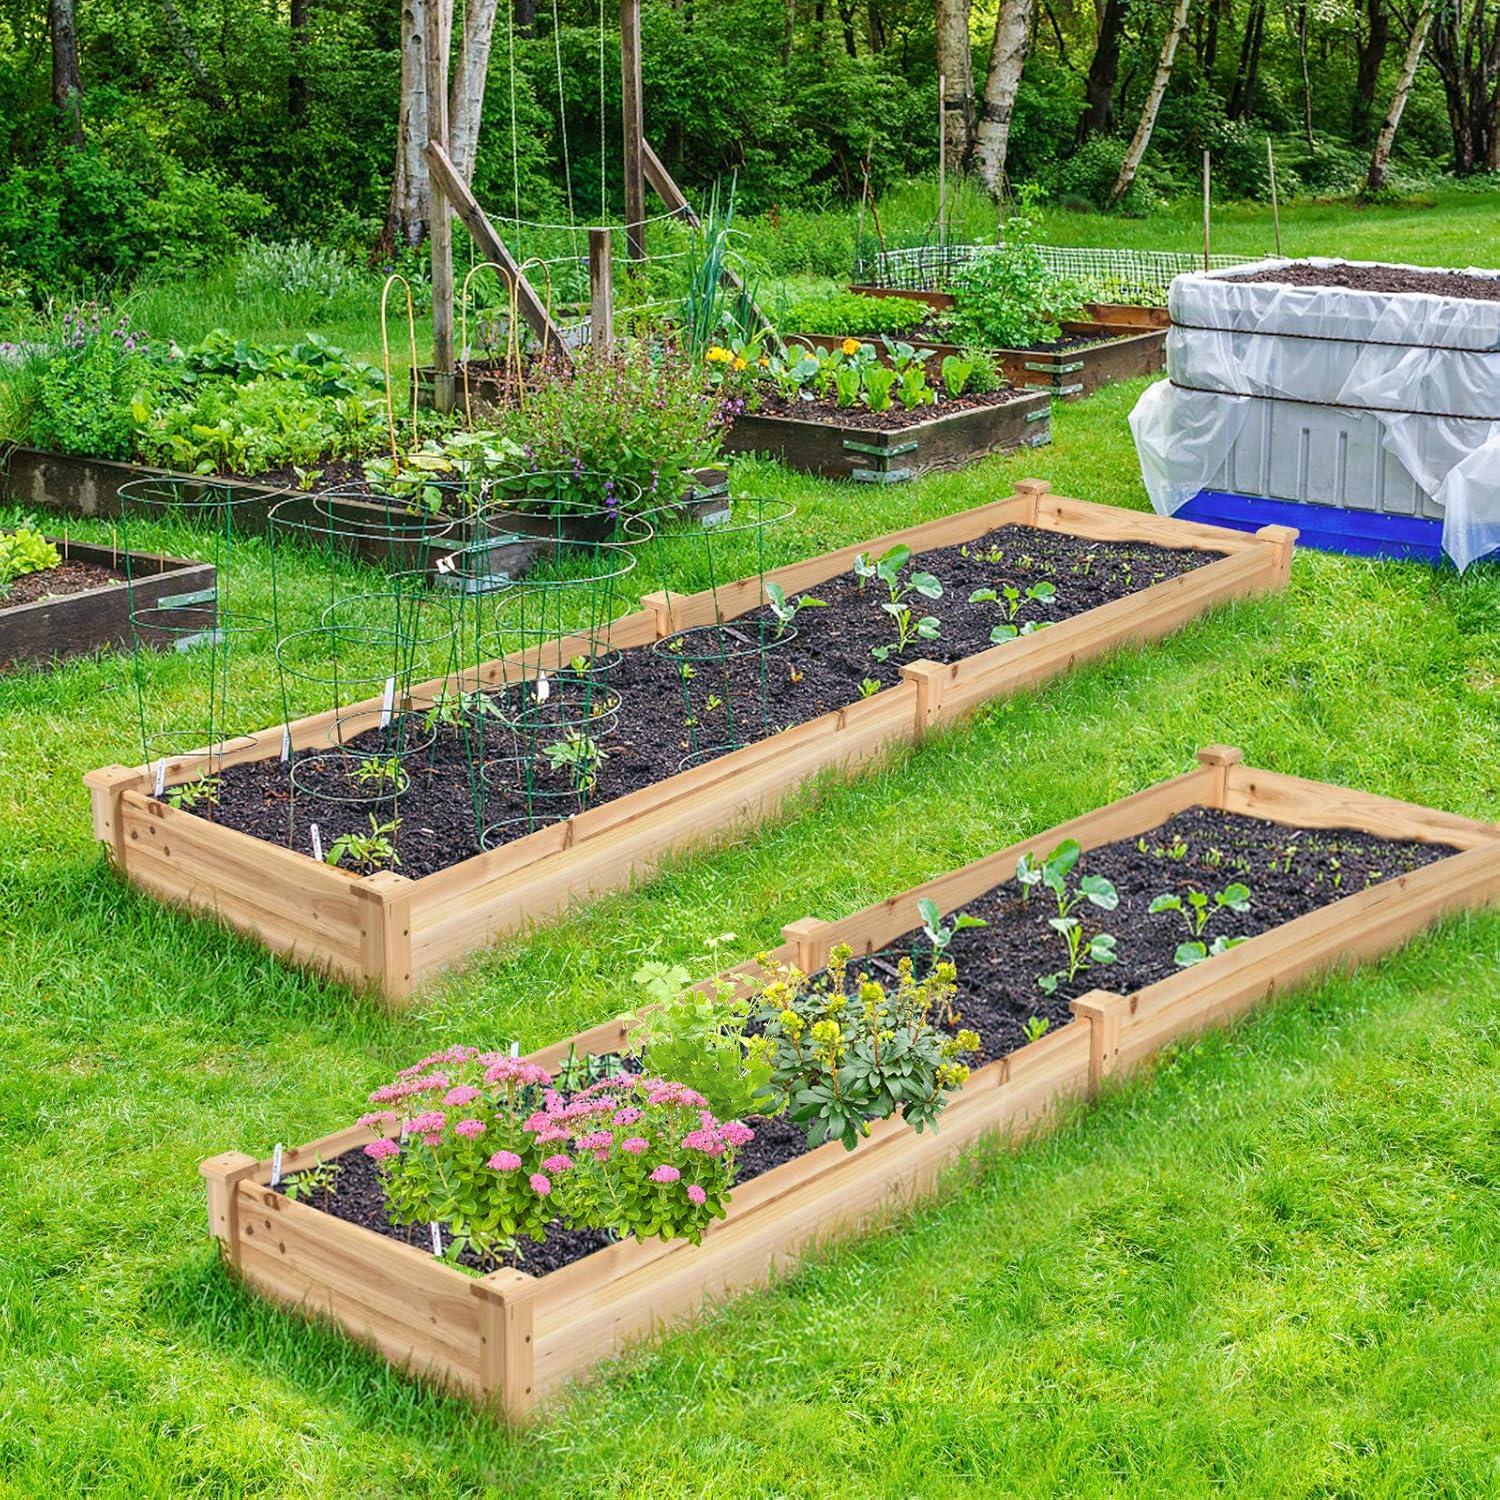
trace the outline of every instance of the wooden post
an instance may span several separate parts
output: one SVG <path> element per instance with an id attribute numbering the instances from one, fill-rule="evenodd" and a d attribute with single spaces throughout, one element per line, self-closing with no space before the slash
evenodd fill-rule
<path id="1" fill-rule="evenodd" d="M 429 229 L 432 274 L 433 322 L 434 407 L 440 412 L 450 412 L 455 405 L 454 294 L 451 208 L 442 184 L 429 168 Z M 448 100 L 448 70 L 454 0 L 428 0 L 426 11 L 426 68 L 429 120 L 429 141 L 447 150 L 449 143 Z"/>
<path id="2" fill-rule="evenodd" d="M 795 949 L 794 964 L 805 973 L 814 973 L 826 963 L 827 957 L 817 939 L 817 934 L 825 924 L 817 919 L 807 917 L 783 926 L 782 935 L 784 941 L 793 945 Z"/>
<path id="3" fill-rule="evenodd" d="M 633 261 L 644 261 L 646 257 L 645 216 L 644 137 L 642 99 L 640 0 L 620 0 L 623 147 L 624 155 L 624 201 L 628 254 Z"/>
<path id="4" fill-rule="evenodd" d="M 1050 481 L 1035 479 L 1024 479 L 1015 482 L 1014 487 L 1016 494 L 1027 498 L 1028 504 L 1023 524 L 1034 525 L 1036 521 L 1040 502 L 1045 497 L 1051 493 Z"/>
<path id="5" fill-rule="evenodd" d="M 484 1311 L 481 1321 L 480 1386 L 485 1399 L 511 1424 L 521 1423 L 535 1404 L 532 1295 L 537 1285 L 535 1279 L 508 1268 L 486 1276 L 475 1286 L 475 1293 L 483 1299 Z"/>
<path id="6" fill-rule="evenodd" d="M 1282 258 L 1282 245 L 1279 216 L 1279 210 L 1272 138 L 1267 134 L 1268 168 L 1275 241 L 1275 253 L 1277 258 Z"/>
<path id="7" fill-rule="evenodd" d="M 1210 204 L 1211 182 L 1211 164 L 1210 151 L 1205 149 L 1203 153 L 1203 172 L 1202 187 L 1203 209 L 1204 261 L 1204 272 L 1210 271 Z"/>
<path id="8" fill-rule="evenodd" d="M 1101 990 L 1093 990 L 1070 1002 L 1070 1010 L 1076 1016 L 1088 1020 L 1090 1027 L 1089 1094 L 1096 1094 L 1104 1079 L 1117 1070 L 1120 1047 L 1122 1021 L 1129 1015 L 1132 1003 L 1131 997 Z"/>
<path id="9" fill-rule="evenodd" d="M 1201 766 L 1214 769 L 1216 773 L 1212 806 L 1223 808 L 1226 799 L 1228 768 L 1243 761 L 1243 751 L 1238 748 L 1220 745 L 1208 745 L 1197 751 L 1196 758 Z"/>
<path id="10" fill-rule="evenodd" d="M 1255 534 L 1276 544 L 1278 549 L 1278 577 L 1281 582 L 1289 581 L 1295 544 L 1300 533 L 1296 528 L 1273 524 L 1258 528 Z"/>
<path id="11" fill-rule="evenodd" d="M 591 324 L 591 346 L 598 353 L 614 347 L 611 258 L 612 236 L 609 227 L 588 229 Z"/>
<path id="12" fill-rule="evenodd" d="M 916 683 L 917 690 L 916 719 L 916 735 L 920 740 L 941 718 L 944 683 L 951 677 L 951 668 L 928 660 L 919 660 L 900 667 L 902 680 Z"/>
<path id="13" fill-rule="evenodd" d="M 411 897 L 414 882 L 393 871 L 378 871 L 361 879 L 353 888 L 364 904 L 362 915 L 362 966 L 367 984 L 387 1000 L 399 1000 L 409 995 L 412 988 Z"/>
<path id="14" fill-rule="evenodd" d="M 235 1200 L 238 1183 L 255 1171 L 259 1164 L 255 1158 L 244 1153 L 231 1151 L 201 1162 L 200 1173 L 207 1183 L 208 1232 L 222 1243 L 224 1253 L 232 1264 L 238 1265 L 237 1214 Z"/>

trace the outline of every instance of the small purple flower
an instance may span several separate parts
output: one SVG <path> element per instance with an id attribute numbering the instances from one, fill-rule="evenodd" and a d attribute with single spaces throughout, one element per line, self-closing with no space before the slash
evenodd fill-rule
<path id="1" fill-rule="evenodd" d="M 400 1146 L 394 1141 L 386 1137 L 371 1143 L 364 1147 L 364 1154 L 377 1162 L 396 1156 L 400 1154 Z"/>
<path id="2" fill-rule="evenodd" d="M 707 1196 L 705 1189 L 701 1186 L 695 1183 L 687 1185 L 686 1194 L 689 1200 L 696 1205 L 701 1206 L 706 1202 Z"/>
<path id="3" fill-rule="evenodd" d="M 515 1152 L 508 1150 L 503 1150 L 494 1154 L 489 1160 L 488 1164 L 490 1168 L 499 1171 L 513 1171 L 519 1169 L 522 1165 L 522 1158 Z"/>
<path id="4" fill-rule="evenodd" d="M 458 1122 L 454 1127 L 455 1135 L 465 1139 L 475 1139 L 484 1133 L 486 1127 L 482 1120 L 470 1118 Z"/>
<path id="5" fill-rule="evenodd" d="M 681 1175 L 680 1171 L 677 1167 L 667 1164 L 661 1164 L 654 1168 L 649 1175 L 649 1181 L 661 1184 L 669 1184 L 678 1181 Z"/>

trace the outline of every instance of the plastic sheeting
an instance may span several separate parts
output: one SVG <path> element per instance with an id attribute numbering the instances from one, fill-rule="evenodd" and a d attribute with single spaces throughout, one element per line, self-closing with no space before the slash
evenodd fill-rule
<path id="1" fill-rule="evenodd" d="M 1460 568 L 1500 546 L 1500 302 L 1415 293 L 1385 294 L 1338 288 L 1243 282 L 1245 273 L 1285 263 L 1271 260 L 1255 267 L 1177 277 L 1171 284 L 1167 366 L 1170 380 L 1150 387 L 1129 416 L 1144 480 L 1156 511 L 1169 515 L 1204 489 L 1222 471 L 1256 400 L 1294 401 L 1367 412 L 1382 445 L 1443 510 L 1443 547 Z M 1337 497 L 1310 493 L 1286 498 L 1337 503 Z M 1473 270 L 1467 273 L 1500 281 L 1500 272 Z M 1363 264 L 1313 259 L 1312 265 Z"/>

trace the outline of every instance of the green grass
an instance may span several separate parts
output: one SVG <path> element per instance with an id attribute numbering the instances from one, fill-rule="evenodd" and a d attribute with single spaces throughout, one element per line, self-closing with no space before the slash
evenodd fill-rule
<path id="1" fill-rule="evenodd" d="M 0 1490 L 7 1493 L 476 1495 L 1493 1494 L 1500 1408 L 1500 1215 L 1494 1077 L 1500 1058 L 1500 913 L 1451 922 L 1382 964 L 1301 990 L 1235 1030 L 1182 1050 L 1038 1143 L 973 1164 L 911 1221 L 829 1252 L 784 1284 L 634 1353 L 515 1436 L 386 1369 L 377 1358 L 243 1295 L 219 1269 L 205 1232 L 197 1160 L 228 1147 L 261 1152 L 344 1125 L 391 1069 L 451 1040 L 544 1042 L 632 1004 L 628 976 L 644 954 L 692 960 L 706 935 L 729 931 L 747 955 L 801 915 L 833 916 L 1179 770 L 1210 740 L 1242 745 L 1252 762 L 1495 819 L 1500 810 L 1500 578 L 1303 554 L 1285 597 L 1226 608 L 1149 650 L 1123 653 L 980 716 L 856 782 L 812 786 L 783 819 L 480 958 L 429 988 L 421 1008 L 392 1017 L 338 985 L 285 969 L 252 945 L 121 888 L 100 864 L 77 777 L 92 765 L 138 758 L 132 664 L 122 656 L 0 678 L 0 880 L 4 1175 L 0 1179 Z M 1124 418 L 1140 383 L 1058 410 L 1055 446 L 888 490 L 852 489 L 745 464 L 739 485 L 796 499 L 797 520 L 774 541 L 775 556 L 800 555 L 993 498 L 1030 473 L 1084 498 L 1143 506 Z M 246 728 L 278 719 L 281 695 L 266 650 L 247 657 Z M 180 710 L 197 703 L 190 659 L 147 662 L 153 701 Z M 269 589 L 268 557 L 255 545 L 244 552 L 247 597 Z M 294 562 L 281 581 L 308 600 L 322 587 L 314 565 Z"/>

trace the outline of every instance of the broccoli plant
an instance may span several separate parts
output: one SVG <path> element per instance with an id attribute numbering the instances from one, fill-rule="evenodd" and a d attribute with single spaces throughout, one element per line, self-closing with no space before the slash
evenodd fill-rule
<path id="1" fill-rule="evenodd" d="M 886 585 L 888 597 L 880 606 L 895 622 L 897 638 L 894 643 L 872 647 L 872 656 L 883 662 L 893 654 L 900 655 L 916 640 L 936 640 L 940 633 L 940 622 L 931 615 L 917 616 L 912 604 L 913 596 L 934 601 L 942 597 L 942 583 L 933 575 L 923 570 L 902 574 L 911 558 L 910 548 L 898 542 L 873 562 L 867 553 L 859 553 L 854 560 L 854 572 L 861 592 L 872 578 Z"/>
<path id="2" fill-rule="evenodd" d="M 969 597 L 969 603 L 996 603 L 1003 618 L 991 631 L 990 640 L 997 643 L 1033 633 L 1049 622 L 1028 621 L 1018 627 L 1015 623 L 1016 616 L 1025 602 L 1048 603 L 1056 596 L 1056 589 L 1052 583 L 1042 580 L 1022 591 L 1017 585 L 1003 585 L 1001 589 L 983 588 L 973 591 Z"/>
<path id="3" fill-rule="evenodd" d="M 1180 915 L 1190 933 L 1190 940 L 1179 945 L 1174 956 L 1179 967 L 1189 967 L 1226 951 L 1244 941 L 1242 936 L 1216 935 L 1210 943 L 1205 943 L 1204 936 L 1210 923 L 1224 912 L 1244 913 L 1250 909 L 1250 889 L 1242 883 L 1234 882 L 1217 892 L 1207 893 L 1190 886 L 1185 898 L 1172 893 L 1165 893 L 1154 898 L 1148 908 L 1150 914 L 1174 912 Z"/>
<path id="4" fill-rule="evenodd" d="M 1104 931 L 1086 939 L 1080 918 L 1074 912 L 1085 902 L 1107 912 L 1116 909 L 1119 898 L 1113 883 L 1100 875 L 1086 874 L 1073 883 L 1070 878 L 1083 850 L 1076 840 L 1067 839 L 1042 861 L 1028 853 L 1018 860 L 1017 879 L 1023 890 L 1023 903 L 1029 904 L 1032 891 L 1041 886 L 1053 894 L 1058 912 L 1047 923 L 1059 936 L 1066 951 L 1066 967 L 1038 978 L 1038 986 L 1047 994 L 1054 993 L 1062 982 L 1073 980 L 1081 971 L 1092 966 L 1113 964 L 1116 960 L 1116 937 Z"/>
<path id="5" fill-rule="evenodd" d="M 769 579 L 764 586 L 766 604 L 777 621 L 776 637 L 780 639 L 801 610 L 809 608 L 826 608 L 826 601 L 804 593 L 790 601 L 781 584 Z"/>
<path id="6" fill-rule="evenodd" d="M 957 912 L 949 923 L 944 923 L 941 911 L 937 904 L 929 898 L 922 898 L 916 903 L 923 922 L 923 931 L 931 944 L 934 962 L 942 961 L 956 934 L 967 929 L 987 927 L 987 920 Z"/>

